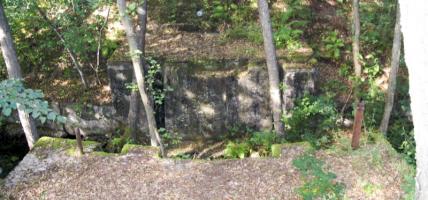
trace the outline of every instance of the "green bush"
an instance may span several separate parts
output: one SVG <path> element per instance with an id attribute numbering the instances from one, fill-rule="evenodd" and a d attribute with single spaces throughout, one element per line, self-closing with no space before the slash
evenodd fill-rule
<path id="1" fill-rule="evenodd" d="M 223 139 L 227 139 L 231 140 L 227 145 L 225 151 L 225 156 L 228 158 L 244 158 L 248 156 L 253 152 L 257 152 L 261 156 L 270 156 L 272 151 L 271 149 L 272 145 L 282 143 L 281 138 L 277 136 L 276 132 L 265 131 L 255 132 L 251 129 L 239 126 L 235 126 L 237 127 L 231 129 L 230 133 L 228 134 L 229 138 L 220 138 Z"/>
<path id="2" fill-rule="evenodd" d="M 284 114 L 283 121 L 286 126 L 286 139 L 290 141 L 295 141 L 308 140 L 311 144 L 317 148 L 325 147 L 332 142 L 332 133 L 337 127 L 336 123 L 338 115 L 332 98 L 325 96 L 316 97 L 314 96 L 306 95 L 302 98 L 296 101 L 296 105 L 288 116 Z"/>
<path id="3" fill-rule="evenodd" d="M 265 156 L 269 156 L 269 155 L 271 151 L 271 146 L 274 144 L 279 143 L 281 142 L 279 137 L 278 137 L 276 133 L 272 132 L 254 132 L 251 137 L 248 141 L 249 144 L 252 150 L 255 151 L 259 152 L 260 155 Z"/>
<path id="4" fill-rule="evenodd" d="M 242 159 L 246 157 L 251 153 L 251 149 L 250 145 L 246 142 L 237 143 L 230 141 L 227 145 L 225 150 L 224 153 L 226 158 L 238 158 Z"/>
<path id="5" fill-rule="evenodd" d="M 284 0 L 285 4 L 287 4 L 287 10 L 277 13 L 273 13 L 272 25 L 274 30 L 274 39 L 275 43 L 278 48 L 286 48 L 290 50 L 294 50 L 302 47 L 301 40 L 305 29 L 312 18 L 311 11 L 302 1 L 298 0 Z"/>
<path id="6" fill-rule="evenodd" d="M 168 146 L 173 145 L 177 145 L 181 143 L 183 139 L 182 137 L 176 134 L 174 134 L 170 132 L 164 128 L 159 128 L 159 134 L 161 135 L 162 141 L 164 144 L 164 145 L 168 147 Z"/>
<path id="7" fill-rule="evenodd" d="M 322 40 L 320 50 L 321 57 L 322 57 L 334 60 L 340 60 L 342 54 L 341 53 L 342 49 L 345 45 L 344 40 L 340 38 L 339 33 L 338 31 L 331 31 L 326 33 L 322 36 Z"/>

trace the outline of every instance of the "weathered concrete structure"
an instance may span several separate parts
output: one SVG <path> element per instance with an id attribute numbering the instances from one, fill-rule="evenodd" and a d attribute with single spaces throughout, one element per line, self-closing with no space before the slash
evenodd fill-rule
<path id="1" fill-rule="evenodd" d="M 170 131 L 185 136 L 201 136 L 208 137 L 217 136 L 225 133 L 234 126 L 245 126 L 257 130 L 270 129 L 272 125 L 271 113 L 269 109 L 268 80 L 267 70 L 263 60 L 241 59 L 237 60 L 213 60 L 195 61 L 191 60 L 177 61 L 162 61 L 164 85 L 172 88 L 174 90 L 166 93 L 164 107 L 164 114 L 165 128 Z M 284 111 L 289 110 L 293 107 L 294 100 L 305 92 L 315 93 L 316 69 L 305 64 L 287 63 L 282 63 L 283 69 L 282 77 L 283 83 L 283 91 Z M 129 107 L 129 92 L 125 85 L 132 81 L 132 64 L 127 60 L 110 62 L 108 68 L 114 106 L 120 115 L 126 118 Z M 145 120 L 140 123 L 141 129 L 145 129 Z"/>

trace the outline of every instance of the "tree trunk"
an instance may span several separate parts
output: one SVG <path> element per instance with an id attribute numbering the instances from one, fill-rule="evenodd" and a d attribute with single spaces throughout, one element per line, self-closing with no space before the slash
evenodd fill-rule
<path id="1" fill-rule="evenodd" d="M 138 118 L 140 115 L 139 108 L 140 110 L 140 102 L 139 100 L 140 96 L 138 92 L 139 91 L 133 91 L 131 92 L 130 103 L 130 107 L 128 115 L 128 125 L 130 130 L 131 136 L 131 138 L 135 141 L 139 140 L 138 139 L 137 133 L 138 123 Z M 147 0 L 144 0 L 143 4 L 139 6 L 137 10 L 138 18 L 138 29 L 137 31 L 139 36 L 138 39 L 139 49 L 140 49 L 142 53 L 142 57 L 145 57 L 145 41 L 147 22 Z M 151 138 L 151 143 L 157 143 L 155 139 L 156 138 Z M 133 81 L 134 83 L 135 81 L 135 76 Z M 145 68 L 142 69 L 146 70 Z"/>
<path id="2" fill-rule="evenodd" d="M 137 12 L 138 16 L 139 28 L 138 33 L 140 37 L 139 38 L 139 42 L 140 48 L 142 51 L 142 55 L 144 58 L 145 54 L 145 44 L 147 25 L 147 0 L 144 0 L 143 4 L 138 7 Z"/>
<path id="3" fill-rule="evenodd" d="M 150 144 L 153 146 L 159 145 L 162 156 L 166 156 L 162 142 L 160 136 L 158 132 L 155 118 L 153 109 L 150 104 L 148 95 L 147 94 L 145 86 L 144 73 L 143 66 L 144 66 L 142 57 L 141 56 L 142 52 L 139 48 L 138 42 L 138 38 L 133 28 L 131 20 L 126 12 L 126 4 L 125 0 L 117 0 L 117 4 L 122 21 L 127 37 L 128 42 L 136 80 L 143 105 L 145 109 L 152 143 Z"/>
<path id="4" fill-rule="evenodd" d="M 275 46 L 274 46 L 272 30 L 268 5 L 266 0 L 258 0 L 258 4 L 259 16 L 263 34 L 266 59 L 268 71 L 270 92 L 271 108 L 273 115 L 274 129 L 278 135 L 282 136 L 285 134 L 284 127 L 281 121 L 282 110 L 281 107 L 281 99 L 279 85 L 280 85 L 278 64 L 277 62 Z"/>
<path id="5" fill-rule="evenodd" d="M 22 74 L 20 64 L 19 64 L 14 45 L 12 38 L 10 29 L 4 10 L 2 3 L 0 1 L 0 42 L 1 48 L 7 69 L 9 78 L 12 79 L 22 79 Z M 25 113 L 23 110 L 19 109 L 19 105 L 17 105 L 19 118 L 26 136 L 27 142 L 30 149 L 32 149 L 35 143 L 39 137 L 37 131 L 34 121 L 29 114 Z"/>
<path id="6" fill-rule="evenodd" d="M 416 145 L 416 160 L 417 164 L 416 181 L 416 200 L 424 200 L 428 199 L 428 120 L 428 79 L 426 78 L 427 74 L 428 58 L 428 50 L 427 46 L 428 42 L 428 3 L 424 0 L 399 0 L 400 6 L 402 30 L 403 35 L 405 58 L 409 73 L 411 105 Z"/>
<path id="7" fill-rule="evenodd" d="M 82 83 L 86 89 L 88 88 L 88 84 L 78 60 L 76 55 L 68 46 L 64 38 L 61 33 L 57 30 L 57 28 L 48 18 L 45 12 L 37 6 L 36 7 L 36 8 L 38 12 L 41 16 L 49 25 L 63 44 L 73 63 L 74 67 L 78 73 Z"/>
<path id="8" fill-rule="evenodd" d="M 385 104 L 385 108 L 383 118 L 380 126 L 380 130 L 385 136 L 387 133 L 390 118 L 394 103 L 394 99 L 396 87 L 396 80 L 397 74 L 399 67 L 400 56 L 401 50 L 401 34 L 400 17 L 400 13 L 399 4 L 397 4 L 396 18 L 394 34 L 394 39 L 393 44 L 391 64 L 391 70 L 389 76 L 389 81 L 387 93 L 387 98 Z"/>
<path id="9" fill-rule="evenodd" d="M 352 10 L 353 16 L 353 59 L 355 74 L 358 78 L 360 75 L 361 77 L 362 71 L 361 65 L 359 60 L 360 54 L 359 37 L 360 39 L 360 25 L 359 6 L 359 0 L 353 0 L 353 12 Z"/>

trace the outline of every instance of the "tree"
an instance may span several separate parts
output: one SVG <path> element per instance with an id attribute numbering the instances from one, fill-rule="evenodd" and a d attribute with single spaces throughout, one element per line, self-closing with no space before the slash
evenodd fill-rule
<path id="1" fill-rule="evenodd" d="M 131 136 L 131 137 L 134 141 L 138 141 L 137 134 L 138 117 L 140 114 L 140 96 L 137 90 L 132 90 L 131 93 L 130 102 L 130 106 L 128 114 L 128 125 L 130 130 Z M 138 39 L 139 49 L 141 49 L 142 55 L 144 58 L 145 56 L 145 40 L 146 36 L 147 18 L 147 0 L 144 0 L 142 4 L 138 7 L 137 11 L 138 17 L 138 29 L 137 31 L 139 36 Z M 155 138 L 151 138 L 151 143 L 157 143 Z M 133 78 L 133 82 L 135 82 L 135 75 Z M 149 104 L 152 105 L 154 104 Z"/>
<path id="2" fill-rule="evenodd" d="M 400 12 L 399 5 L 397 2 L 396 18 L 394 34 L 394 39 L 393 44 L 391 64 L 391 70 L 389 76 L 388 88 L 387 92 L 387 96 L 385 104 L 385 108 L 383 118 L 380 127 L 380 132 L 386 135 L 388 127 L 392 109 L 393 109 L 395 92 L 396 88 L 396 81 L 397 73 L 399 68 L 399 64 L 401 51 L 401 33 L 400 16 Z"/>
<path id="3" fill-rule="evenodd" d="M 117 0 L 117 3 L 121 20 L 125 30 L 130 50 L 131 59 L 133 64 L 134 72 L 137 83 L 138 88 L 146 114 L 149 129 L 152 143 L 150 144 L 153 146 L 159 145 L 162 156 L 166 156 L 162 142 L 158 131 L 154 114 L 153 108 L 150 104 L 149 98 L 146 89 L 145 85 L 144 72 L 144 64 L 142 56 L 142 51 L 138 42 L 138 37 L 134 30 L 131 20 L 127 13 L 127 8 L 125 0 Z"/>
<path id="4" fill-rule="evenodd" d="M 6 65 L 8 73 L 9 79 L 22 79 L 22 74 L 20 65 L 18 61 L 14 45 L 12 38 L 10 29 L 4 10 L 2 2 L 0 2 L 0 42 L 1 48 Z M 29 114 L 24 111 L 19 104 L 17 105 L 19 118 L 23 128 L 27 141 L 29 148 L 32 149 L 39 136 L 37 132 L 36 126 L 34 121 Z"/>
<path id="5" fill-rule="evenodd" d="M 35 5 L 35 7 L 40 15 L 49 25 L 63 44 L 73 63 L 73 64 L 79 75 L 82 83 L 84 85 L 85 89 L 88 89 L 88 84 L 81 67 L 79 62 L 75 53 L 68 45 L 62 34 L 59 31 L 53 22 L 51 22 L 44 11 L 37 5 Z"/>
<path id="6" fill-rule="evenodd" d="M 281 105 L 281 99 L 279 85 L 280 85 L 278 63 L 277 64 L 276 50 L 274 44 L 270 17 L 268 4 L 266 0 L 258 0 L 258 4 L 259 16 L 263 34 L 265 52 L 268 71 L 269 81 L 269 87 L 272 115 L 273 113 L 274 128 L 277 134 L 281 136 L 285 135 L 284 127 L 281 121 L 282 112 Z"/>
<path id="7" fill-rule="evenodd" d="M 353 46 L 353 59 L 355 75 L 356 77 L 360 77 L 362 72 L 362 70 L 361 65 L 359 60 L 360 54 L 360 44 L 359 40 L 360 36 L 360 24 L 359 5 L 359 0 L 353 0 L 352 12 L 353 18 Z"/>
<path id="8" fill-rule="evenodd" d="M 411 101 L 411 107 L 413 120 L 416 145 L 416 162 L 417 166 L 416 179 L 416 200 L 423 200 L 428 199 L 428 121 L 428 80 L 426 77 L 428 62 L 428 50 L 427 46 L 428 42 L 428 3 L 424 0 L 416 0 L 412 1 L 404 0 L 399 0 L 400 6 L 402 31 L 403 35 L 405 59 L 409 74 L 409 90 Z"/>

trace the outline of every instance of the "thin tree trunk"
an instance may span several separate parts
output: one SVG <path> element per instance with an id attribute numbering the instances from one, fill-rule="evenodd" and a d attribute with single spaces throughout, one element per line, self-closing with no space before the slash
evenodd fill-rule
<path id="1" fill-rule="evenodd" d="M 107 14 L 102 25 L 101 26 L 98 32 L 98 40 L 96 58 L 96 65 L 94 68 L 91 63 L 91 66 L 95 73 L 98 85 L 101 85 L 101 81 L 99 77 L 99 71 L 101 55 L 101 49 L 103 38 L 103 31 L 105 28 L 107 26 L 110 14 L 110 7 L 108 7 Z"/>
<path id="2" fill-rule="evenodd" d="M 0 44 L 3 55 L 7 69 L 9 78 L 12 79 L 22 79 L 22 75 L 21 68 L 17 56 L 12 38 L 10 29 L 4 10 L 2 3 L 0 1 Z M 20 107 L 21 106 L 17 105 L 19 118 L 23 128 L 27 141 L 29 148 L 32 149 L 35 143 L 39 137 L 34 121 L 29 114 L 25 113 Z"/>
<path id="3" fill-rule="evenodd" d="M 139 38 L 139 42 L 140 48 L 142 51 L 142 56 L 145 57 L 145 43 L 147 28 L 147 0 L 144 0 L 143 4 L 139 6 L 137 12 L 138 16 L 139 28 L 138 33 L 140 37 Z"/>
<path id="4" fill-rule="evenodd" d="M 81 81 L 85 88 L 86 89 L 88 88 L 88 84 L 78 60 L 76 55 L 68 46 L 64 38 L 57 28 L 48 18 L 46 14 L 42 9 L 37 6 L 36 7 L 36 8 L 41 16 L 49 25 L 63 44 L 73 63 L 74 67 L 77 71 L 80 77 Z"/>
<path id="5" fill-rule="evenodd" d="M 284 127 L 281 121 L 282 110 L 281 107 L 281 99 L 279 85 L 280 85 L 279 76 L 279 72 L 276 55 L 276 52 L 273 40 L 272 30 L 268 5 L 266 0 L 258 0 L 258 4 L 260 23 L 261 23 L 264 41 L 264 45 L 269 78 L 269 82 L 271 106 L 272 114 L 273 112 L 274 129 L 278 135 L 282 136 L 285 134 Z"/>
<path id="6" fill-rule="evenodd" d="M 360 24 L 359 5 L 359 0 L 353 0 L 353 12 L 352 10 L 353 16 L 353 59 L 355 74 L 357 77 L 361 76 L 362 72 L 362 70 L 361 65 L 359 60 L 360 54 L 360 44 L 359 40 L 360 36 Z"/>
<path id="7" fill-rule="evenodd" d="M 397 4 L 396 18 L 394 34 L 394 39 L 393 44 L 391 64 L 391 70 L 389 76 L 389 81 L 387 93 L 387 98 L 385 104 L 385 108 L 383 118 L 380 127 L 380 132 L 386 135 L 387 133 L 390 118 L 394 103 L 394 99 L 396 87 L 396 79 L 399 67 L 400 56 L 401 52 L 401 34 L 400 17 L 400 13 L 399 4 Z"/>
<path id="8" fill-rule="evenodd" d="M 428 81 L 427 76 L 428 50 L 427 46 L 428 42 L 428 3 L 424 0 L 399 0 L 400 6 L 402 31 L 403 35 L 405 60 L 408 67 L 409 74 L 411 105 L 416 145 L 416 160 L 417 164 L 416 177 L 416 190 L 415 192 L 417 200 L 424 200 L 428 199 L 428 136 L 427 132 L 428 128 Z"/>
<path id="9" fill-rule="evenodd" d="M 126 12 L 126 4 L 125 0 L 117 0 L 117 3 L 123 26 L 124 26 L 127 37 L 130 50 L 130 53 L 134 69 L 135 76 L 140 94 L 146 113 L 151 139 L 152 137 L 152 146 L 156 146 L 159 145 L 162 156 L 166 156 L 162 142 L 160 136 L 158 132 L 155 118 L 153 109 L 150 105 L 149 98 L 146 91 L 145 87 L 144 72 L 143 68 L 144 64 L 141 56 L 142 52 L 139 48 L 138 42 L 138 38 L 133 28 L 131 20 Z"/>

